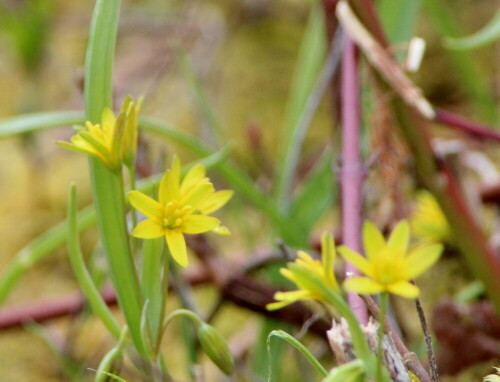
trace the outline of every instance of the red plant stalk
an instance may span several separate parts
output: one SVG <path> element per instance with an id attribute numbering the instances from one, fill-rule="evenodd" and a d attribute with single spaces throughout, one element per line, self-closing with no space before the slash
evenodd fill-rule
<path id="1" fill-rule="evenodd" d="M 343 139 L 342 146 L 342 167 L 341 174 L 342 214 L 343 223 L 342 228 L 344 244 L 356 252 L 362 252 L 361 234 L 362 216 L 362 193 L 364 173 L 360 153 L 360 95 L 357 51 L 351 40 L 346 34 L 344 38 L 341 80 L 341 93 L 342 97 L 341 110 L 342 135 Z M 368 321 L 368 312 L 364 301 L 356 294 L 349 292 L 347 296 L 349 305 L 360 322 L 365 325 Z M 359 271 L 350 263 L 346 263 L 345 268 L 346 276 L 351 274 L 358 275 Z"/>

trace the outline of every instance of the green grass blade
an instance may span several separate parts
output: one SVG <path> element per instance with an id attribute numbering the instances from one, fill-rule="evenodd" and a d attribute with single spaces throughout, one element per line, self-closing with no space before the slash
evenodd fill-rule
<path id="1" fill-rule="evenodd" d="M 396 1 L 390 0 L 383 0 L 378 3 L 378 11 L 384 30 L 389 38 L 391 45 L 393 45 L 409 41 L 414 33 L 416 24 L 421 8 L 421 0 L 400 0 Z M 400 59 L 404 57 L 404 50 L 396 51 L 396 56 Z"/>
<path id="2" fill-rule="evenodd" d="M 108 170 L 97 158 L 89 158 L 90 175 L 99 230 L 110 272 L 111 279 L 115 288 L 118 302 L 124 316 L 136 349 L 143 357 L 147 358 L 146 342 L 142 336 L 141 327 L 141 320 L 143 301 L 129 242 L 129 238 L 125 218 L 126 214 L 122 175 Z M 101 114 L 106 107 L 112 108 L 112 77 L 116 39 L 121 0 L 97 0 L 92 18 L 87 49 L 85 68 L 85 81 L 84 94 L 86 119 L 94 123 L 100 122 Z"/>
<path id="3" fill-rule="evenodd" d="M 321 364 L 312 354 L 306 347 L 295 338 L 289 334 L 282 330 L 274 330 L 268 335 L 267 342 L 269 351 L 268 352 L 268 356 L 271 357 L 270 348 L 270 341 L 272 337 L 276 337 L 284 340 L 293 346 L 308 360 L 318 373 L 324 377 L 326 377 L 328 373 L 327 371 Z"/>
<path id="4" fill-rule="evenodd" d="M 321 6 L 316 1 L 312 9 L 303 39 L 289 98 L 284 122 L 280 160 L 280 166 L 277 176 L 275 188 L 275 200 L 285 215 L 289 206 L 291 189 L 297 164 L 299 159 L 302 144 L 308 125 L 300 123 L 307 106 L 308 102 L 322 66 L 324 58 L 326 37 L 324 31 L 324 17 Z"/>
<path id="5" fill-rule="evenodd" d="M 469 50 L 478 48 L 492 43 L 500 38 L 500 10 L 498 10 L 492 20 L 488 23 L 481 29 L 475 33 L 466 37 L 458 38 L 445 38 L 444 41 L 445 46 L 452 49 L 461 50 Z"/>
<path id="6" fill-rule="evenodd" d="M 76 125 L 83 125 L 86 120 L 83 112 L 77 111 L 69 111 L 65 112 L 47 112 L 27 114 L 11 118 L 0 120 L 0 138 L 4 138 L 34 132 L 39 130 L 43 130 L 59 126 Z"/>
<path id="7" fill-rule="evenodd" d="M 195 101 L 195 105 L 209 129 L 216 139 L 216 142 L 219 146 L 224 140 L 222 127 L 217 118 L 208 98 L 205 93 L 197 76 L 186 55 L 182 53 L 179 57 L 178 61 L 181 67 L 184 77 L 188 83 Z"/>
<path id="8" fill-rule="evenodd" d="M 68 227 L 65 221 L 54 227 L 38 237 L 17 253 L 13 259 L 0 275 L 0 305 L 4 302 L 12 288 L 20 279 L 30 267 L 42 260 L 64 245 L 68 232 Z M 89 207 L 79 212 L 77 227 L 78 232 L 83 232 L 96 224 L 96 217 L 94 207 Z"/>
<path id="9" fill-rule="evenodd" d="M 334 202 L 335 194 L 334 174 L 332 172 L 332 155 L 327 152 L 318 162 L 315 167 L 306 179 L 301 184 L 299 191 L 292 204 L 290 210 L 290 220 L 299 225 L 303 236 L 307 238 L 314 226 L 325 213 L 330 210 Z"/>
<path id="10" fill-rule="evenodd" d="M 484 121 L 493 125 L 498 125 L 499 118 L 498 107 L 497 103 L 490 91 L 489 84 L 489 78 L 485 75 L 469 53 L 464 51 L 448 50 L 451 61 L 460 80 L 462 87 L 470 97 L 477 111 Z M 423 0 L 428 14 L 430 15 L 439 34 L 444 37 L 459 37 L 461 34 L 460 29 L 445 2 L 432 0 Z"/>
<path id="11" fill-rule="evenodd" d="M 67 238 L 69 259 L 78 282 L 83 293 L 88 301 L 93 312 L 100 319 L 111 334 L 117 339 L 120 337 L 121 329 L 109 309 L 107 305 L 103 300 L 99 291 L 95 285 L 92 278 L 87 269 L 80 248 L 77 218 L 76 197 L 76 186 L 72 184 L 70 190 L 68 200 L 68 210 L 67 214 L 68 228 L 68 234 Z"/>

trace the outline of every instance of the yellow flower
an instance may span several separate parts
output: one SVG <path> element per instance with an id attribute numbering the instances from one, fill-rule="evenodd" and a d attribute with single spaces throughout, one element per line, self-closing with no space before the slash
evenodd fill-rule
<path id="1" fill-rule="evenodd" d="M 181 181 L 181 165 L 179 160 L 175 158 L 171 169 L 167 171 L 160 182 L 159 191 L 159 200 L 157 201 L 138 191 L 134 190 L 129 193 L 129 199 L 132 206 L 141 212 L 148 218 L 137 225 L 131 234 L 137 238 L 149 239 L 158 238 L 164 236 L 169 249 L 176 262 L 184 268 L 188 263 L 186 244 L 183 234 L 197 234 L 211 231 L 221 234 L 230 234 L 226 227 L 221 227 L 218 219 L 207 215 L 217 210 L 227 203 L 234 193 L 229 190 L 214 192 L 214 187 L 210 181 L 205 175 L 205 168 L 199 164 L 194 166 Z"/>
<path id="2" fill-rule="evenodd" d="M 350 277 L 344 283 L 344 288 L 348 291 L 363 294 L 374 294 L 386 291 L 408 298 L 416 298 L 419 294 L 419 289 L 409 281 L 421 274 L 436 262 L 442 251 L 442 245 L 436 244 L 421 246 L 407 253 L 410 236 L 409 223 L 405 220 L 396 225 L 387 242 L 379 230 L 370 222 L 365 222 L 363 230 L 363 240 L 367 258 L 344 246 L 339 247 L 340 254 L 348 261 L 359 269 L 366 277 Z"/>
<path id="3" fill-rule="evenodd" d="M 56 142 L 59 146 L 70 150 L 91 155 L 101 160 L 106 167 L 113 171 L 117 172 L 121 170 L 123 160 L 125 159 L 128 166 L 135 159 L 135 155 L 137 138 L 137 115 L 139 111 L 142 100 L 136 105 L 130 97 L 127 97 L 124 102 L 117 118 L 110 108 L 105 108 L 102 113 L 100 124 L 94 124 L 89 121 L 86 122 L 85 127 L 77 126 L 76 128 L 77 134 L 71 138 L 71 143 L 60 141 Z"/>
<path id="4" fill-rule="evenodd" d="M 414 236 L 420 241 L 428 243 L 443 242 L 447 242 L 451 241 L 451 231 L 447 221 L 439 205 L 432 194 L 427 191 L 420 191 L 417 196 L 417 204 L 410 220 Z"/>
<path id="5" fill-rule="evenodd" d="M 288 268 L 282 268 L 280 271 L 283 276 L 296 284 L 299 289 L 295 291 L 277 292 L 274 297 L 277 302 L 266 305 L 268 310 L 276 310 L 301 300 L 310 300 L 325 301 L 326 299 L 323 295 L 320 288 L 317 287 L 317 283 L 321 283 L 331 289 L 338 291 L 339 289 L 334 272 L 334 263 L 336 255 L 333 237 L 329 234 L 324 233 L 322 237 L 322 261 L 315 260 L 306 253 L 302 251 L 298 251 L 298 259 L 288 264 Z M 303 272 L 314 277 L 306 278 L 302 276 Z M 311 283 L 310 279 L 315 281 Z"/>

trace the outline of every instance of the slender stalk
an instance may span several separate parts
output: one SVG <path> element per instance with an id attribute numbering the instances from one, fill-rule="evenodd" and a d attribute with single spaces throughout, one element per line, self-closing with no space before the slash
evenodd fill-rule
<path id="1" fill-rule="evenodd" d="M 432 337 L 430 331 L 428 327 L 427 322 L 422 305 L 421 301 L 418 297 L 415 302 L 419 318 L 423 332 L 425 340 L 431 375 L 434 382 L 439 382 L 439 378 L 437 362 L 434 353 L 432 345 Z"/>
<path id="2" fill-rule="evenodd" d="M 120 337 L 121 329 L 105 303 L 93 281 L 91 276 L 88 271 L 81 252 L 79 243 L 77 222 L 76 205 L 76 185 L 72 184 L 70 190 L 68 201 L 68 251 L 70 262 L 78 282 L 94 313 L 100 319 L 111 334 L 117 339 Z"/>
<path id="3" fill-rule="evenodd" d="M 388 299 L 388 295 L 387 291 L 380 294 L 380 311 L 378 319 L 379 321 L 378 333 L 377 354 L 377 381 L 381 381 L 381 376 L 383 365 L 383 342 L 385 327 L 386 315 L 387 311 Z"/>
<path id="4" fill-rule="evenodd" d="M 159 337 L 159 333 L 163 319 L 166 296 L 168 290 L 163 290 L 162 272 L 163 270 L 163 260 L 168 261 L 168 256 L 162 256 L 164 242 L 164 238 L 146 240 L 144 244 L 142 269 L 141 284 L 145 300 L 147 303 L 147 314 L 151 331 L 151 335 L 154 345 Z"/>
<path id="5" fill-rule="evenodd" d="M 363 167 L 360 155 L 360 115 L 361 111 L 357 53 L 352 41 L 346 34 L 344 42 L 344 52 L 342 60 L 341 88 L 342 94 L 341 116 L 342 122 L 342 162 L 341 181 L 342 203 L 342 217 L 343 221 L 342 228 L 344 244 L 358 252 L 362 252 L 361 234 L 362 214 Z M 366 324 L 368 320 L 367 310 L 363 301 L 357 294 L 349 293 L 347 297 L 350 306 L 361 323 Z M 359 271 L 352 264 L 346 263 L 345 272 L 358 275 Z"/>
<path id="6" fill-rule="evenodd" d="M 486 125 L 481 124 L 474 121 L 471 121 L 448 111 L 437 109 L 435 117 L 435 121 L 442 124 L 453 127 L 466 133 L 474 137 L 479 138 L 488 139 L 496 141 L 500 141 L 500 132 L 497 131 Z"/>
<path id="7" fill-rule="evenodd" d="M 143 357 L 148 357 L 145 342 L 142 337 L 141 326 L 141 318 L 143 303 L 142 297 L 129 243 L 129 238 L 125 220 L 126 216 L 122 174 L 110 172 L 97 158 L 90 158 L 89 163 L 92 187 L 96 208 L 99 231 L 109 266 L 111 278 L 115 287 L 119 304 L 122 310 L 135 346 L 138 351 Z M 105 107 L 112 107 L 112 74 L 114 58 L 114 53 L 121 0 L 97 0 L 94 10 L 90 32 L 86 58 L 85 73 L 85 111 L 87 120 L 96 123 L 100 122 L 101 114 Z"/>

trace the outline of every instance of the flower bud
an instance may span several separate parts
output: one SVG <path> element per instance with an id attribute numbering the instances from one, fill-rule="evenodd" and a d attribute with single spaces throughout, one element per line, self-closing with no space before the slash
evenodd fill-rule
<path id="1" fill-rule="evenodd" d="M 219 368 L 222 371 L 227 375 L 231 375 L 234 367 L 234 360 L 227 343 L 224 337 L 213 327 L 203 322 L 198 328 L 198 338 L 203 350 L 207 355 Z"/>

